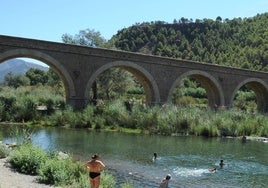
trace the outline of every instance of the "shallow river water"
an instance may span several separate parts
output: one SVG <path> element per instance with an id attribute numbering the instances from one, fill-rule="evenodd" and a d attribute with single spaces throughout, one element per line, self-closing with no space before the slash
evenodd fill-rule
<path id="1" fill-rule="evenodd" d="M 268 187 L 268 143 L 248 140 L 245 144 L 238 139 L 223 138 L 183 137 L 175 137 L 155 135 L 141 135 L 112 132 L 98 132 L 81 129 L 41 128 L 39 129 L 31 130 L 31 137 L 34 144 L 38 145 L 47 150 L 65 151 L 71 153 L 77 159 L 84 161 L 88 160 L 92 154 L 98 153 L 107 167 L 107 171 L 111 172 L 117 179 L 118 184 L 126 182 L 132 183 L 137 187 L 158 187 L 161 180 L 169 173 L 172 177 L 169 185 L 171 188 L 184 187 L 254 187 Z M 10 143 L 16 140 L 9 135 L 13 130 L 6 127 L 0 126 L 0 135 L 5 143 Z M 219 168 L 219 163 L 222 158 L 225 164 L 223 168 Z M 157 160 L 153 162 L 152 158 L 155 151 L 158 155 Z M 216 173 L 210 173 L 209 169 L 217 167 Z"/>

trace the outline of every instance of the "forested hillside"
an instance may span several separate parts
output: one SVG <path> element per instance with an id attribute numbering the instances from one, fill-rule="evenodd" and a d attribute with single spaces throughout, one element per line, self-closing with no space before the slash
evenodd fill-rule
<path id="1" fill-rule="evenodd" d="M 161 21 L 138 23 L 128 28 L 125 28 L 119 31 L 112 39 L 115 43 L 116 47 L 123 50 L 176 58 L 179 58 L 209 63 L 256 70 L 268 71 L 268 13 L 260 14 L 250 18 L 235 18 L 231 20 L 227 19 L 223 20 L 221 17 L 217 17 L 216 20 L 206 19 L 193 21 L 192 19 L 181 18 L 180 20 L 174 20 L 172 24 Z"/>

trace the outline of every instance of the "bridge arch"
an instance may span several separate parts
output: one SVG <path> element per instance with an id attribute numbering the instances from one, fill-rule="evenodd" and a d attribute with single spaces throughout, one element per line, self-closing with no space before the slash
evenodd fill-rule
<path id="1" fill-rule="evenodd" d="M 85 99 L 86 97 L 89 101 L 89 95 L 90 89 L 93 83 L 101 73 L 108 69 L 113 68 L 120 68 L 130 72 L 131 73 L 136 77 L 143 87 L 145 92 L 146 98 L 146 102 L 147 104 L 158 103 L 160 102 L 160 96 L 158 87 L 152 75 L 146 70 L 142 67 L 132 62 L 126 61 L 115 61 L 106 64 L 101 67 L 95 71 L 93 75 L 92 75 L 87 83 L 85 93 Z"/>
<path id="2" fill-rule="evenodd" d="M 172 94 L 176 86 L 180 85 L 179 84 L 184 78 L 189 77 L 196 79 L 206 91 L 208 99 L 208 106 L 212 109 L 216 106 L 214 105 L 220 106 L 224 106 L 225 102 L 224 101 L 224 96 L 223 91 L 221 86 L 218 82 L 213 76 L 206 72 L 198 70 L 193 70 L 182 74 L 182 75 L 178 77 L 172 85 L 171 89 L 170 89 L 168 97 L 168 101 L 171 101 L 172 97 Z"/>
<path id="3" fill-rule="evenodd" d="M 23 57 L 28 58 L 32 58 L 43 62 L 50 66 L 54 72 L 55 71 L 58 74 L 60 78 L 63 82 L 65 88 L 66 96 L 66 102 L 68 103 L 71 97 L 76 95 L 74 84 L 69 74 L 66 69 L 62 66 L 60 62 L 59 62 L 55 59 L 47 54 L 41 52 L 36 50 L 26 49 L 13 49 L 15 50 L 10 50 L 0 54 L 0 63 L 4 62 L 4 61 L 9 59 Z"/>
<path id="4" fill-rule="evenodd" d="M 241 87 L 245 85 L 247 86 L 255 93 L 257 101 L 257 110 L 260 112 L 268 112 L 268 97 L 267 99 L 268 93 L 268 85 L 262 80 L 258 78 L 248 78 L 240 83 L 234 90 L 232 94 L 230 103 L 232 107 L 233 101 L 234 99 L 236 94 Z"/>

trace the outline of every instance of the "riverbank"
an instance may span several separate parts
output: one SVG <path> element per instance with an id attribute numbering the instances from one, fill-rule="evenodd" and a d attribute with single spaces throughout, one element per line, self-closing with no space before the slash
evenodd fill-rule
<path id="1" fill-rule="evenodd" d="M 1 159 L 0 160 L 0 188 L 55 188 L 57 187 L 53 186 L 37 183 L 39 182 L 37 180 L 38 176 L 24 175 L 26 174 L 19 173 L 12 169 L 10 165 L 7 161 L 7 158 L 3 158 Z"/>
<path id="2" fill-rule="evenodd" d="M 245 138 L 245 142 L 246 140 L 251 141 L 256 141 L 261 142 L 268 143 L 268 138 L 266 137 L 258 137 L 250 136 L 246 136 Z M 229 138 L 233 139 L 233 138 L 242 140 L 244 138 L 242 137 L 227 137 L 225 138 Z"/>
<path id="3" fill-rule="evenodd" d="M 37 181 L 38 176 L 24 175 L 26 174 L 19 173 L 12 169 L 10 165 L 7 161 L 7 158 L 4 158 L 0 159 L 0 188 L 61 188 L 49 185 L 38 183 L 38 179 Z M 151 182 L 147 180 L 147 181 L 140 176 L 136 174 L 123 173 L 118 171 L 115 169 L 110 169 L 108 170 L 117 180 L 117 186 L 120 186 L 126 182 L 130 182 L 134 184 L 138 184 L 143 186 L 144 187 L 156 187 L 159 185 L 155 182 Z"/>

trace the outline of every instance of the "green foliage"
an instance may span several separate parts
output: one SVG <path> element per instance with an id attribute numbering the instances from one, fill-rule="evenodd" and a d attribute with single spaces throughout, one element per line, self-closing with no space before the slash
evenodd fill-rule
<path id="1" fill-rule="evenodd" d="M 3 158 L 7 157 L 9 155 L 10 151 L 6 145 L 1 143 L 0 144 L 0 159 Z"/>
<path id="2" fill-rule="evenodd" d="M 10 154 L 9 161 L 12 166 L 19 172 L 32 175 L 38 175 L 38 179 L 40 183 L 44 183 L 58 186 L 69 187 L 85 188 L 89 186 L 88 176 L 88 172 L 80 161 L 74 162 L 70 156 L 66 158 L 60 158 L 57 153 L 51 153 L 50 155 L 40 148 L 29 143 L 21 145 L 17 148 Z M 102 179 L 100 187 L 105 188 L 115 188 L 115 180 L 113 176 L 108 173 L 102 173 L 101 177 Z"/>
<path id="3" fill-rule="evenodd" d="M 13 126 L 10 132 L 10 136 L 14 139 L 14 141 L 17 145 L 21 145 L 27 143 L 28 143 L 31 141 L 27 138 L 30 138 L 31 134 L 30 130 L 26 127 L 26 126 L 22 128 L 20 125 L 20 127 L 13 125 Z"/>
<path id="4" fill-rule="evenodd" d="M 14 75 L 11 73 L 9 73 L 5 76 L 4 81 L 4 85 L 15 88 L 17 88 L 21 86 L 25 86 L 29 85 L 30 81 L 25 75 Z"/>
<path id="5" fill-rule="evenodd" d="M 68 112 L 64 111 L 58 112 L 51 116 L 52 125 L 57 126 L 87 127 L 95 129 L 102 129 L 109 128 L 120 131 L 124 128 L 137 129 L 147 134 L 157 134 L 170 135 L 174 134 L 189 135 L 197 135 L 210 137 L 221 136 L 231 136 L 254 135 L 263 136 L 267 135 L 268 120 L 265 115 L 247 113 L 235 110 L 219 110 L 216 112 L 203 108 L 177 106 L 168 104 L 161 106 L 146 107 L 134 101 L 131 113 L 129 112 L 120 100 L 101 104 L 95 106 L 88 105 L 89 116 L 83 113 L 70 110 Z M 53 118 L 60 120 L 54 122 Z"/>
<path id="6" fill-rule="evenodd" d="M 114 188 L 115 186 L 115 182 L 116 184 L 114 177 L 110 174 L 106 173 L 102 173 L 101 178 L 101 183 L 100 188 Z"/>
<path id="7" fill-rule="evenodd" d="M 46 114 L 50 114 L 53 113 L 55 107 L 60 108 L 64 108 L 65 101 L 62 95 L 55 90 L 49 86 L 29 86 L 25 87 L 20 87 L 16 89 L 8 87 L 2 87 L 0 95 L 0 121 L 26 122 L 29 121 L 38 120 L 41 118 L 41 114 L 37 110 L 37 106 L 45 106 L 47 109 Z"/>
<path id="8" fill-rule="evenodd" d="M 30 85 L 35 85 L 40 84 L 45 85 L 48 81 L 48 77 L 47 72 L 39 69 L 37 69 L 32 68 L 28 70 L 25 75 L 27 76 L 25 77 L 28 77 L 30 81 Z"/>
<path id="9" fill-rule="evenodd" d="M 85 169 L 83 168 L 81 163 L 79 162 L 75 162 L 77 163 L 72 162 L 71 158 L 61 159 L 60 159 L 56 156 L 54 156 L 41 164 L 38 173 L 39 177 L 39 181 L 43 183 L 55 185 L 67 185 L 72 183 L 74 179 L 78 179 L 81 177 L 82 173 L 86 173 Z"/>
<path id="10" fill-rule="evenodd" d="M 112 39 L 116 47 L 122 50 L 130 51 L 176 58 L 180 58 L 203 62 L 236 67 L 241 67 L 256 70 L 267 70 L 268 59 L 267 50 L 267 46 L 268 40 L 267 36 L 268 30 L 268 13 L 259 14 L 251 18 L 235 18 L 232 20 L 226 19 L 224 20 L 218 17 L 215 21 L 210 19 L 196 19 L 195 21 L 184 18 L 177 20 L 172 24 L 160 21 L 139 23 L 127 28 L 120 30 Z"/>
<path id="11" fill-rule="evenodd" d="M 94 30 L 88 29 L 84 30 L 80 30 L 79 33 L 74 36 L 68 34 L 64 34 L 62 37 L 62 39 L 64 43 L 73 44 L 77 44 L 86 46 L 99 47 L 105 47 L 105 45 L 107 41 L 101 36 L 100 32 Z"/>
<path id="12" fill-rule="evenodd" d="M 13 153 L 12 151 L 9 161 L 14 168 L 18 171 L 22 173 L 33 175 L 36 175 L 41 164 L 46 161 L 48 157 L 46 153 L 40 148 L 29 143 L 19 146 Z"/>
<path id="13" fill-rule="evenodd" d="M 239 90 L 235 98 L 233 106 L 238 109 L 250 112 L 252 113 L 257 112 L 256 97 L 254 92 L 252 91 L 247 91 Z"/>
<path id="14" fill-rule="evenodd" d="M 107 70 L 106 70 L 101 74 L 99 76 L 96 81 L 97 82 L 98 94 L 98 98 L 105 100 L 113 100 L 123 95 L 129 90 L 133 87 L 135 87 L 135 83 L 132 75 L 128 72 L 121 69 L 116 68 L 112 68 Z"/>
<path id="15" fill-rule="evenodd" d="M 45 71 L 38 69 L 31 68 L 24 74 L 26 75 L 13 75 L 11 72 L 6 75 L 4 79 L 4 85 L 7 86 L 15 88 L 17 88 L 21 86 L 27 86 L 31 85 L 32 86 L 45 85 L 49 85 L 54 87 L 58 87 L 58 89 L 61 89 L 62 87 L 61 82 L 58 76 L 50 69 L 48 70 L 50 71 Z"/>
<path id="16" fill-rule="evenodd" d="M 120 97 L 130 90 L 133 94 L 133 91 L 141 93 L 143 89 L 137 90 L 135 79 L 130 72 L 124 70 L 124 66 L 119 68 L 112 68 L 105 70 L 99 75 L 95 81 L 95 85 L 90 93 L 90 97 L 94 100 L 98 99 L 107 100 L 112 100 L 116 99 Z M 63 43 L 76 44 L 87 46 L 102 47 L 111 49 L 115 47 L 113 44 L 114 40 L 107 41 L 99 34 L 101 33 L 94 30 L 87 29 L 79 31 L 79 33 L 74 36 L 65 33 L 62 37 Z"/>

